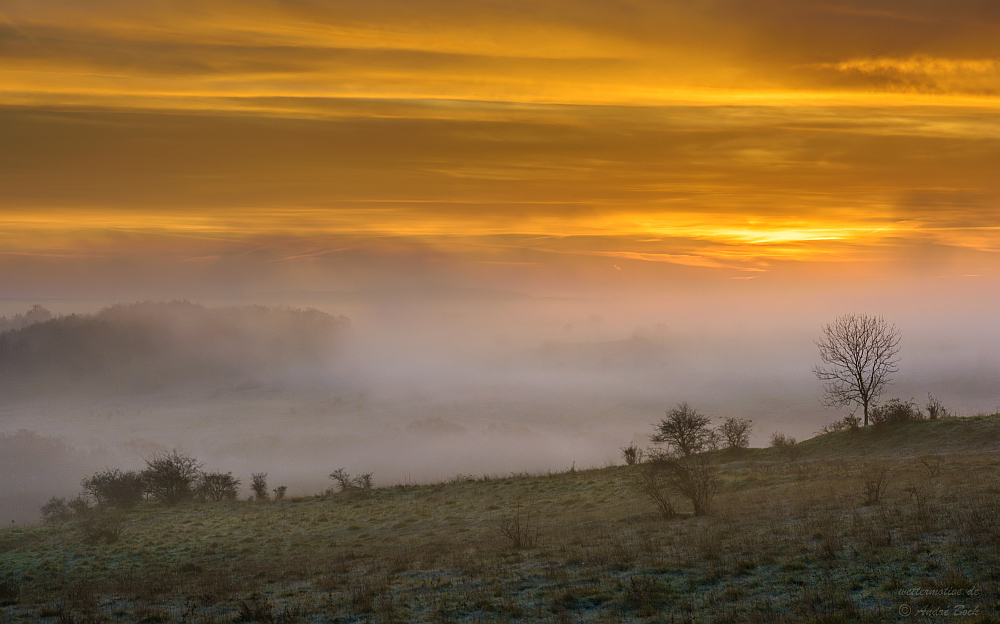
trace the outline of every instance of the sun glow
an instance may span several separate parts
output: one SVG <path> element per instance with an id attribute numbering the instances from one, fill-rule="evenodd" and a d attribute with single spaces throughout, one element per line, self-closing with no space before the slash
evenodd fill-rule
<path id="1" fill-rule="evenodd" d="M 379 211 L 368 208 L 357 212 L 324 209 L 244 210 L 219 210 L 196 213 L 144 212 L 56 211 L 41 217 L 24 214 L 0 216 L 4 253 L 27 255 L 83 255 L 199 258 L 214 260 L 221 256 L 209 252 L 216 247 L 272 249 L 285 260 L 310 260 L 329 253 L 330 240 L 357 242 L 374 238 L 411 240 L 446 253 L 475 257 L 514 247 L 564 255 L 613 257 L 639 261 L 705 267 L 737 267 L 764 271 L 772 260 L 845 261 L 844 248 L 886 245 L 921 232 L 915 223 L 883 224 L 837 222 L 768 221 L 746 222 L 722 216 L 710 219 L 700 214 L 604 214 L 594 217 L 521 219 L 516 225 L 468 216 L 428 215 L 395 207 Z"/>
<path id="2" fill-rule="evenodd" d="M 947 258 L 1000 251 L 994 213 L 1000 193 L 994 167 L 1000 155 L 1000 64 L 995 23 L 925 4 L 869 15 L 822 4 L 768 4 L 748 14 L 741 3 L 721 2 L 710 11 L 698 4 L 636 0 L 628 11 L 613 3 L 483 4 L 443 1 L 424 6 L 389 1 L 391 12 L 369 3 L 235 3 L 228 0 L 162 5 L 109 1 L 91 9 L 59 0 L 5 7 L 0 22 L 0 240 L 6 256 L 217 259 L 263 256 L 313 263 L 337 250 L 363 248 L 395 258 L 400 245 L 471 266 L 552 266 L 563 272 L 605 258 L 645 264 L 770 271 L 776 262 L 863 262 L 895 253 L 919 263 L 928 248 Z M 851 43 L 888 19 L 899 36 L 872 49 Z"/>

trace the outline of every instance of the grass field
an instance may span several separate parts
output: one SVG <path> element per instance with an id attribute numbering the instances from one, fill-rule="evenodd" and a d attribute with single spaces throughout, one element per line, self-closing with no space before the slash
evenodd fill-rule
<path id="1" fill-rule="evenodd" d="M 56 526 L 20 527 L 0 531 L 0 619 L 7 621 L 74 622 L 521 622 L 778 622 L 997 621 L 1000 584 L 1000 415 L 919 421 L 890 428 L 835 432 L 804 441 L 787 450 L 754 448 L 738 454 L 717 453 L 721 484 L 709 515 L 695 518 L 680 498 L 681 516 L 665 521 L 634 485 L 636 466 L 493 478 L 458 477 L 446 483 L 378 488 L 365 498 L 341 493 L 279 501 L 141 507 L 122 516 L 123 535 L 112 543 L 89 543 L 83 519 Z M 884 471 L 887 484 L 879 502 L 865 502 L 866 477 Z"/>

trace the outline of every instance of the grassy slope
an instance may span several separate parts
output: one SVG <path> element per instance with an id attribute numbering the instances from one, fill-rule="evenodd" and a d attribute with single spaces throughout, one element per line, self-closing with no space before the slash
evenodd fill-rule
<path id="1" fill-rule="evenodd" d="M 871 427 L 856 431 L 840 431 L 814 437 L 798 445 L 804 457 L 817 458 L 843 457 L 870 454 L 898 457 L 911 457 L 935 453 L 960 453 L 1000 451 L 1000 414 L 962 418 L 951 418 L 917 421 L 885 428 Z"/>
<path id="2" fill-rule="evenodd" d="M 1000 415 L 918 422 L 883 431 L 838 432 L 803 441 L 790 454 L 767 448 L 720 458 L 722 485 L 710 517 L 662 520 L 631 484 L 636 466 L 487 480 L 458 479 L 442 484 L 378 489 L 366 500 L 337 495 L 267 503 L 241 503 L 138 510 L 127 515 L 124 535 L 115 544 L 86 544 L 81 523 L 0 531 L 0 618 L 54 622 L 141 621 L 231 622 L 246 619 L 261 621 L 672 621 L 928 621 L 942 617 L 926 610 L 964 604 L 977 613 L 964 622 L 995 615 L 1000 577 Z M 862 505 L 863 476 L 887 467 L 890 483 L 879 505 Z M 499 530 L 519 509 L 537 543 L 518 549 Z M 899 596 L 902 592 L 979 592 L 972 596 Z"/>

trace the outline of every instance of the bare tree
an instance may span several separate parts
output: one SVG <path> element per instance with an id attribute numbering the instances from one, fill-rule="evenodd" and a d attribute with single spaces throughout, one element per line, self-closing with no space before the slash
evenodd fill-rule
<path id="1" fill-rule="evenodd" d="M 753 420 L 734 417 L 730 417 L 719 427 L 718 432 L 727 449 L 734 450 L 747 449 L 750 444 L 750 435 L 752 430 Z"/>
<path id="2" fill-rule="evenodd" d="M 717 441 L 715 432 L 709 427 L 710 419 L 684 402 L 679 404 L 667 412 L 666 417 L 656 424 L 656 432 L 650 439 L 655 443 L 663 443 L 674 449 L 682 456 L 689 456 L 703 451 L 713 447 Z"/>
<path id="3" fill-rule="evenodd" d="M 216 472 L 202 474 L 199 480 L 197 488 L 197 494 L 201 499 L 212 502 L 231 501 L 236 501 L 239 490 L 240 480 L 234 477 L 231 472 L 224 473 Z"/>
<path id="4" fill-rule="evenodd" d="M 864 415 L 864 425 L 869 425 L 869 411 L 897 371 L 900 334 L 895 325 L 888 324 L 881 316 L 877 317 L 864 314 L 848 314 L 837 318 L 833 323 L 822 326 L 823 338 L 816 343 L 825 366 L 814 367 L 813 371 L 818 378 L 826 382 L 824 401 L 826 405 L 837 407 L 855 405 L 862 408 Z"/>
<path id="5" fill-rule="evenodd" d="M 201 463 L 194 458 L 174 451 L 168 454 L 156 455 L 146 460 L 147 468 L 141 472 L 146 491 L 152 498 L 170 506 L 189 500 L 194 497 L 194 488 L 201 473 Z"/>

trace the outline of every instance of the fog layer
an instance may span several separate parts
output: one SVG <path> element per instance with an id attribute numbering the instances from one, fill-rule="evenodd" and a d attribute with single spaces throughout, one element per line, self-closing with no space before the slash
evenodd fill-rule
<path id="1" fill-rule="evenodd" d="M 141 468 L 145 459 L 174 448 L 198 457 L 209 470 L 231 471 L 248 483 L 251 472 L 267 472 L 271 486 L 288 485 L 290 496 L 318 493 L 330 486 L 330 471 L 374 472 L 377 484 L 439 480 L 459 474 L 500 474 L 599 466 L 620 461 L 620 448 L 632 442 L 646 447 L 653 423 L 675 403 L 686 400 L 718 422 L 729 415 L 754 419 L 754 445 L 764 445 L 775 430 L 803 439 L 844 413 L 821 407 L 822 384 L 812 375 L 820 324 L 865 303 L 817 298 L 786 313 L 778 293 L 743 297 L 739 309 L 720 307 L 732 293 L 689 293 L 656 300 L 534 298 L 518 292 L 443 289 L 259 294 L 259 300 L 278 299 L 298 307 L 212 307 L 178 302 L 117 305 L 93 313 L 35 313 L 34 322 L 14 321 L 13 311 L 4 321 L 11 329 L 0 335 L 3 401 L 0 407 L 1 522 L 37 520 L 39 506 L 52 495 L 76 495 L 80 479 L 104 467 Z M 904 296 L 885 312 L 903 333 L 902 368 L 886 395 L 923 402 L 929 391 L 960 414 L 994 410 L 999 405 L 997 335 L 975 311 L 966 310 L 963 322 L 943 324 L 905 304 Z"/>

